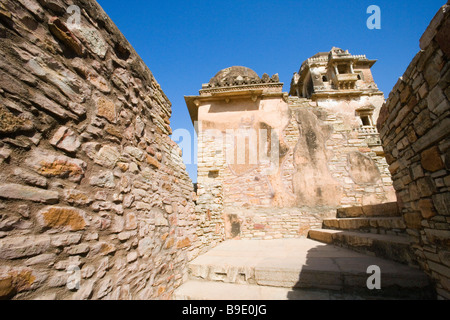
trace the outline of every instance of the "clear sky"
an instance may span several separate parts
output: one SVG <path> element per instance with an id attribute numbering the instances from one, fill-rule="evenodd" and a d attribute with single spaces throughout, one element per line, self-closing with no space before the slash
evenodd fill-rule
<path id="1" fill-rule="evenodd" d="M 206 83 L 221 69 L 236 65 L 250 67 L 260 76 L 264 73 L 271 75 L 278 73 L 284 85 L 284 91 L 288 91 L 292 74 L 298 70 L 302 62 L 318 52 L 328 51 L 334 46 L 349 50 L 353 54 L 364 54 L 370 59 L 378 59 L 372 70 L 375 81 L 386 97 L 419 49 L 419 40 L 431 20 L 440 7 L 445 4 L 446 0 L 369 0 L 224 0 L 175 0 L 97 0 L 148 66 L 172 103 L 171 129 L 185 129 L 194 132 L 184 99 L 184 95 L 197 95 L 202 83 Z M 381 10 L 381 29 L 367 29 L 366 22 L 371 15 L 366 12 L 369 5 L 377 5 Z M 196 164 L 187 164 L 187 168 L 192 181 L 196 181 Z"/>

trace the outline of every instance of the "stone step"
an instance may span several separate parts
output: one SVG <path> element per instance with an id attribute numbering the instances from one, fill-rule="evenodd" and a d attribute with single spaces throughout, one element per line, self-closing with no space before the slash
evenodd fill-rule
<path id="1" fill-rule="evenodd" d="M 189 277 L 191 281 L 202 282 L 213 282 L 238 285 L 244 285 L 307 290 L 330 290 L 336 293 L 350 293 L 363 296 L 390 295 L 400 298 L 412 295 L 418 297 L 432 296 L 428 277 L 420 270 L 373 256 L 369 256 L 349 250 L 331 245 L 327 245 L 308 239 L 268 240 L 263 241 L 251 240 L 228 241 L 213 249 L 189 263 Z M 366 283 L 368 277 L 367 268 L 372 265 L 377 265 L 381 268 L 382 290 L 368 290 Z M 257 295 L 250 295 L 244 299 L 257 299 Z M 289 291 L 277 290 L 277 294 L 281 295 Z M 179 290 L 185 290 L 195 285 L 191 284 Z M 184 294 L 188 297 L 198 297 L 191 294 Z M 301 297 L 306 298 L 303 293 L 298 293 Z M 182 296 L 183 291 L 176 291 Z M 213 296 L 205 295 L 206 299 Z"/>
<path id="2" fill-rule="evenodd" d="M 368 205 L 364 206 L 356 207 L 341 208 L 337 209 L 337 218 L 343 218 L 366 217 L 401 217 L 401 214 L 399 210 L 396 202 L 390 202 L 392 203 L 387 203 L 372 205 Z"/>
<path id="3" fill-rule="evenodd" d="M 279 287 L 273 287 L 254 285 L 227 283 L 212 281 L 202 281 L 190 280 L 177 289 L 173 296 L 174 300 L 256 300 L 331 300 L 331 294 L 327 291 L 302 290 Z"/>
<path id="4" fill-rule="evenodd" d="M 251 300 L 255 301 L 264 300 L 353 300 L 376 299 L 388 300 L 411 299 L 419 298 L 426 299 L 434 298 L 433 296 L 421 294 L 418 289 L 411 291 L 406 288 L 402 295 L 398 295 L 399 291 L 390 293 L 392 296 L 383 295 L 374 291 L 370 295 L 366 295 L 349 292 L 348 293 L 329 290 L 319 290 L 292 288 L 276 287 L 254 285 L 227 283 L 212 281 L 205 281 L 189 280 L 178 288 L 174 293 L 173 300 L 223 300 L 234 301 Z"/>
<path id="5" fill-rule="evenodd" d="M 363 253 L 410 265 L 415 265 L 415 257 L 410 247 L 410 243 L 407 236 L 393 235 L 386 235 L 369 233 L 324 229 L 314 229 L 309 231 L 308 238 L 330 244 L 337 245 L 341 247 L 348 248 Z"/>
<path id="6" fill-rule="evenodd" d="M 406 226 L 404 222 L 403 218 L 399 217 L 360 217 L 356 218 L 339 218 L 323 219 L 323 228 L 326 229 L 355 230 L 355 231 L 379 234 L 383 234 L 400 235 L 406 233 Z"/>

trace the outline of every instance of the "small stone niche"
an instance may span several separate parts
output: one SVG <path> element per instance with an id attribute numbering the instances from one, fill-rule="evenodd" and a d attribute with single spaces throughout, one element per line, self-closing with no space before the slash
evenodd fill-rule
<path id="1" fill-rule="evenodd" d="M 208 178 L 214 179 L 219 177 L 219 170 L 212 170 L 208 172 Z"/>

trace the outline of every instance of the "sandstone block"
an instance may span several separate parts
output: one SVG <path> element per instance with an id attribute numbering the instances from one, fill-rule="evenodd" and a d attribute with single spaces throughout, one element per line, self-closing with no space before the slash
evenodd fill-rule
<path id="1" fill-rule="evenodd" d="M 30 155 L 25 162 L 28 165 L 38 173 L 46 177 L 68 178 L 70 181 L 79 182 L 84 175 L 87 164 L 81 160 L 57 154 L 51 153 L 41 148 L 37 148 Z"/>
<path id="2" fill-rule="evenodd" d="M 128 230 L 133 230 L 137 228 L 137 218 L 135 213 L 128 213 L 125 217 L 125 228 Z"/>
<path id="3" fill-rule="evenodd" d="M 83 55 L 84 50 L 80 42 L 67 27 L 65 24 L 56 17 L 52 17 L 49 21 L 48 25 L 51 32 L 55 37 L 65 44 L 65 45 L 79 56 Z"/>
<path id="4" fill-rule="evenodd" d="M 86 281 L 83 281 L 80 287 L 80 288 L 72 297 L 73 300 L 86 300 L 90 298 L 91 298 L 92 295 L 95 282 L 95 280 L 90 280 Z"/>
<path id="5" fill-rule="evenodd" d="M 44 273 L 39 273 L 34 270 L 30 268 L 24 267 L 17 268 L 4 268 L 0 269 L 0 299 L 9 299 L 18 293 L 34 289 L 47 279 L 47 275 Z"/>
<path id="6" fill-rule="evenodd" d="M 52 253 L 48 253 L 50 254 L 42 254 L 35 257 L 30 258 L 26 260 L 24 264 L 28 266 L 36 265 L 40 264 L 44 264 L 48 265 L 50 263 L 55 261 L 56 259 L 56 255 Z"/>
<path id="7" fill-rule="evenodd" d="M 449 247 L 450 245 L 450 230 L 446 230 L 430 229 L 426 228 L 425 231 L 427 238 L 432 244 L 437 245 Z"/>
<path id="8" fill-rule="evenodd" d="M 72 256 L 65 260 L 62 260 L 58 262 L 54 265 L 54 268 L 57 270 L 66 270 L 69 268 L 77 267 L 81 266 L 81 261 L 80 256 Z M 65 279 L 67 279 L 67 274 L 65 274 Z"/>
<path id="9" fill-rule="evenodd" d="M 78 244 L 81 240 L 82 237 L 81 233 L 66 233 L 68 234 L 54 235 L 51 238 L 51 242 L 52 246 L 59 247 L 66 247 L 71 245 Z"/>
<path id="10" fill-rule="evenodd" d="M 116 217 L 113 217 L 110 228 L 110 231 L 113 233 L 119 233 L 123 231 L 125 227 L 125 223 L 124 218 L 123 218 L 119 216 L 114 216 Z"/>
<path id="11" fill-rule="evenodd" d="M 427 176 L 417 180 L 417 186 L 421 196 L 422 197 L 426 196 L 427 197 L 432 195 L 436 192 L 436 188 L 431 178 Z"/>
<path id="12" fill-rule="evenodd" d="M 138 253 L 135 251 L 128 253 L 127 256 L 127 262 L 130 263 L 136 261 L 138 257 Z"/>
<path id="13" fill-rule="evenodd" d="M 144 155 L 144 151 L 138 148 L 130 146 L 126 146 L 123 152 L 138 160 L 139 161 L 143 160 Z"/>
<path id="14" fill-rule="evenodd" d="M 421 229 L 421 225 L 422 217 L 420 213 L 421 212 L 408 212 L 410 213 L 405 213 L 403 216 L 404 219 L 407 227 L 413 229 Z"/>
<path id="15" fill-rule="evenodd" d="M 88 194 L 84 192 L 74 189 L 67 189 L 65 190 L 64 191 L 64 200 L 73 205 L 87 205 L 93 202 L 93 199 L 89 198 Z"/>
<path id="16" fill-rule="evenodd" d="M 86 213 L 82 210 L 71 207 L 63 207 L 51 206 L 44 209 L 38 212 L 36 216 L 39 226 L 43 229 L 60 229 L 64 231 L 77 231 L 84 230 L 89 224 L 86 217 Z"/>
<path id="17" fill-rule="evenodd" d="M 51 240 L 49 236 L 45 235 L 39 236 L 27 236 L 9 237 L 4 239 L 0 239 L 0 259 L 15 259 L 34 256 L 38 255 L 48 250 L 51 246 Z"/>
<path id="18" fill-rule="evenodd" d="M 58 192 L 54 191 L 50 191 L 32 187 L 25 186 L 17 184 L 5 184 L 0 186 L 0 198 L 1 198 L 30 201 L 37 202 L 52 204 L 58 202 L 59 196 Z"/>
<path id="19" fill-rule="evenodd" d="M 23 118 L 19 116 L 15 116 L 4 107 L 0 107 L 0 133 L 5 134 L 24 132 L 33 130 L 34 126 L 31 120 Z"/>
<path id="20" fill-rule="evenodd" d="M 430 199 L 421 199 L 418 204 L 418 208 L 421 212 L 423 218 L 428 219 L 429 219 L 436 215 L 436 211 L 434 210 L 434 206 L 432 200 Z"/>
<path id="21" fill-rule="evenodd" d="M 187 237 L 184 238 L 184 239 L 177 241 L 177 248 L 179 249 L 187 247 L 191 245 L 191 242 L 189 238 Z"/>
<path id="22" fill-rule="evenodd" d="M 115 146 L 104 145 L 98 152 L 94 158 L 94 162 L 100 165 L 111 169 L 114 168 L 120 156 L 120 152 Z"/>
<path id="23" fill-rule="evenodd" d="M 41 176 L 24 170 L 20 168 L 16 168 L 14 171 L 14 175 L 21 179 L 22 180 L 27 184 L 39 187 L 46 188 L 48 184 L 47 179 Z"/>
<path id="24" fill-rule="evenodd" d="M 77 151 L 81 144 L 81 143 L 78 137 L 75 133 L 75 132 L 68 128 L 69 127 L 61 126 L 55 133 L 52 138 L 49 142 L 54 146 L 60 149 L 64 150 L 68 152 L 73 152 Z"/>
<path id="25" fill-rule="evenodd" d="M 447 57 L 447 59 L 450 58 L 450 47 L 449 42 L 450 44 L 450 23 L 448 19 L 442 24 L 436 36 L 436 40 L 440 47 Z M 447 5 L 447 9 L 448 11 L 448 7 Z"/>
<path id="26" fill-rule="evenodd" d="M 103 171 L 96 175 L 91 177 L 89 182 L 92 186 L 96 186 L 104 188 L 111 188 L 109 189 L 115 188 L 115 181 L 113 173 L 110 171 Z"/>
<path id="27" fill-rule="evenodd" d="M 156 208 L 152 208 L 150 212 L 151 216 L 154 217 L 155 225 L 156 226 L 160 227 L 163 226 L 168 226 L 169 224 L 164 212 L 160 209 L 155 207 Z"/>
<path id="28" fill-rule="evenodd" d="M 444 168 L 444 164 L 441 158 L 441 156 L 439 150 L 437 146 L 435 146 L 431 148 L 426 150 L 421 153 L 421 163 L 423 168 L 429 171 L 434 172 L 440 170 Z"/>
<path id="29" fill-rule="evenodd" d="M 91 51 L 97 55 L 102 59 L 104 59 L 108 49 L 108 45 L 107 44 L 101 35 L 96 29 L 83 26 L 82 27 L 74 30 L 78 37 L 85 41 L 83 41 Z"/>
<path id="30" fill-rule="evenodd" d="M 70 255 L 81 255 L 85 254 L 89 252 L 90 248 L 88 244 L 82 243 L 84 244 L 81 244 L 67 248 L 66 252 Z"/>
<path id="31" fill-rule="evenodd" d="M 444 192 L 446 193 L 441 193 L 433 195 L 432 199 L 435 207 L 437 211 L 440 215 L 449 216 L 450 214 L 450 192 Z"/>
<path id="32" fill-rule="evenodd" d="M 149 155 L 147 155 L 146 160 L 148 164 L 157 169 L 161 166 L 157 159 L 156 159 Z"/>
<path id="33" fill-rule="evenodd" d="M 420 152 L 423 150 L 440 141 L 450 133 L 450 118 L 445 118 L 436 125 L 431 128 L 427 133 L 427 134 L 418 139 L 413 145 L 414 152 Z"/>
<path id="34" fill-rule="evenodd" d="M 107 278 L 100 282 L 99 284 L 99 288 L 95 297 L 97 298 L 95 299 L 100 299 L 106 296 L 112 289 L 112 287 L 113 283 L 111 278 Z"/>
<path id="35" fill-rule="evenodd" d="M 97 115 L 106 119 L 110 122 L 112 123 L 116 123 L 117 117 L 116 107 L 113 101 L 109 100 L 105 98 L 99 98 L 97 101 Z"/>

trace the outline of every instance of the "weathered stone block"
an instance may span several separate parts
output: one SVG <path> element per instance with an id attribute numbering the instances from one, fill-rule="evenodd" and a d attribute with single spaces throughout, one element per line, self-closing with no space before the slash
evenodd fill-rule
<path id="1" fill-rule="evenodd" d="M 450 57 L 450 20 L 447 18 L 440 28 L 436 36 L 436 40 L 440 48 L 444 53 L 447 57 L 448 60 Z M 447 9 L 448 11 L 448 6 Z"/>
<path id="2" fill-rule="evenodd" d="M 144 156 L 144 151 L 138 148 L 131 146 L 126 146 L 123 151 L 125 155 L 126 154 L 127 154 L 139 161 L 143 160 Z"/>
<path id="3" fill-rule="evenodd" d="M 429 219 L 436 215 L 436 211 L 435 211 L 433 203 L 431 199 L 421 199 L 418 204 L 418 208 L 421 212 L 423 218 L 428 219 Z"/>
<path id="4" fill-rule="evenodd" d="M 444 164 L 441 158 L 441 156 L 439 150 L 437 146 L 432 147 L 426 150 L 421 153 L 421 161 L 422 167 L 426 170 L 433 172 L 440 170 L 444 168 Z"/>
<path id="5" fill-rule="evenodd" d="M 436 113 L 435 111 L 439 104 L 446 99 L 446 98 L 440 87 L 441 86 L 435 86 L 432 91 L 431 91 L 427 97 L 427 105 L 431 112 Z M 439 79 L 439 72 L 436 73 L 438 74 L 434 76 L 435 79 Z"/>
<path id="6" fill-rule="evenodd" d="M 48 25 L 51 32 L 55 37 L 65 44 L 65 45 L 79 56 L 83 55 L 84 51 L 82 46 L 80 42 L 67 27 L 63 22 L 56 17 L 52 17 L 49 21 Z"/>
<path id="7" fill-rule="evenodd" d="M 68 152 L 73 152 L 77 151 L 81 144 L 81 143 L 78 137 L 75 133 L 75 132 L 68 128 L 68 127 L 63 126 L 58 129 L 49 142 L 54 146 L 60 149 L 64 150 Z"/>
<path id="8" fill-rule="evenodd" d="M 52 253 L 48 253 L 50 254 L 42 254 L 35 257 L 30 258 L 26 260 L 24 264 L 28 266 L 36 265 L 40 264 L 44 264 L 48 265 L 56 260 L 56 254 Z"/>
<path id="9" fill-rule="evenodd" d="M 81 241 L 82 235 L 81 233 L 66 233 L 68 234 L 54 235 L 51 238 L 51 242 L 52 246 L 59 247 L 64 247 L 72 245 L 77 244 Z"/>
<path id="10" fill-rule="evenodd" d="M 20 168 L 16 168 L 15 170 L 14 168 L 14 175 L 21 179 L 22 180 L 27 184 L 39 187 L 46 188 L 48 184 L 47 179 L 39 175 L 24 170 Z"/>
<path id="11" fill-rule="evenodd" d="M 41 285 L 47 278 L 47 274 L 42 272 L 38 272 L 30 268 L 26 267 L 19 267 L 9 268 L 8 267 L 0 269 L 0 299 L 9 299 L 18 293 L 35 289 Z"/>
<path id="12" fill-rule="evenodd" d="M 84 230 L 89 224 L 86 217 L 86 213 L 82 210 L 71 207 L 58 207 L 54 206 L 45 208 L 37 213 L 36 217 L 39 225 L 42 229 L 60 229 L 66 231 L 77 231 Z"/>
<path id="13" fill-rule="evenodd" d="M 81 160 L 51 153 L 46 150 L 39 148 L 34 150 L 25 162 L 28 165 L 38 173 L 46 177 L 68 178 L 70 181 L 79 182 L 84 175 L 87 166 L 85 162 Z"/>
<path id="14" fill-rule="evenodd" d="M 91 251 L 90 249 L 89 257 L 93 256 L 94 257 L 98 254 L 102 255 L 103 256 L 109 255 L 114 253 L 117 249 L 115 245 L 111 243 L 104 242 L 102 241 L 92 246 Z"/>
<path id="15" fill-rule="evenodd" d="M 427 134 L 418 139 L 412 146 L 415 152 L 420 152 L 423 150 L 440 141 L 447 136 L 450 132 L 450 118 L 445 118 L 436 125 L 431 128 L 427 133 Z"/>
<path id="16" fill-rule="evenodd" d="M 431 244 L 436 245 L 447 247 L 449 247 L 450 245 L 450 230 L 446 230 L 430 229 L 426 228 L 424 231 L 428 240 Z"/>
<path id="17" fill-rule="evenodd" d="M 125 217 L 125 228 L 128 230 L 133 230 L 137 228 L 137 218 L 135 213 L 127 213 Z"/>
<path id="18" fill-rule="evenodd" d="M 147 163 L 153 167 L 157 169 L 160 168 L 161 165 L 156 159 L 149 155 L 147 155 L 146 158 Z"/>
<path id="19" fill-rule="evenodd" d="M 0 259 L 15 259 L 35 256 L 40 254 L 48 250 L 51 246 L 51 238 L 45 234 L 40 236 L 27 236 L 9 237 L 4 239 L 0 239 Z"/>
<path id="20" fill-rule="evenodd" d="M 405 223 L 408 228 L 415 229 L 421 229 L 422 226 L 421 225 L 422 217 L 420 213 L 421 212 L 408 212 L 410 213 L 405 213 L 403 216 Z"/>
<path id="21" fill-rule="evenodd" d="M 24 132 L 33 130 L 34 128 L 33 122 L 31 120 L 20 117 L 14 115 L 5 108 L 0 106 L 0 134 L 7 134 Z"/>
<path id="22" fill-rule="evenodd" d="M 97 101 L 97 115 L 106 119 L 110 122 L 112 123 L 116 123 L 117 119 L 117 114 L 116 107 L 113 101 L 109 100 L 105 98 L 99 98 Z"/>
<path id="23" fill-rule="evenodd" d="M 80 38 L 93 53 L 97 55 L 102 59 L 104 59 L 106 54 L 108 50 L 108 46 L 107 44 L 99 32 L 96 29 L 83 26 L 77 29 L 74 29 L 74 33 Z"/>
<path id="24" fill-rule="evenodd" d="M 187 237 L 184 238 L 184 239 L 177 241 L 177 248 L 179 249 L 187 247 L 191 245 L 191 242 L 189 238 Z"/>
<path id="25" fill-rule="evenodd" d="M 75 246 L 70 247 L 65 250 L 69 255 L 83 255 L 89 252 L 90 250 L 90 248 L 88 244 L 83 243 Z"/>
<path id="26" fill-rule="evenodd" d="M 20 185 L 18 184 L 5 184 L 0 186 L 0 198 L 12 199 L 46 203 L 50 204 L 57 203 L 59 198 L 58 192 Z"/>
<path id="27" fill-rule="evenodd" d="M 94 162 L 100 165 L 111 169 L 114 168 L 120 156 L 120 153 L 117 147 L 106 145 L 99 150 L 97 154 L 94 158 Z"/>
<path id="28" fill-rule="evenodd" d="M 96 186 L 104 188 L 115 188 L 115 181 L 113 173 L 110 171 L 103 171 L 96 175 L 91 177 L 89 182 L 92 186 Z"/>
<path id="29" fill-rule="evenodd" d="M 92 199 L 84 192 L 74 189 L 66 189 L 64 192 L 64 200 L 68 202 L 69 204 L 82 205 L 87 205 L 93 202 L 93 199 Z"/>
<path id="30" fill-rule="evenodd" d="M 427 176 L 417 180 L 417 186 L 421 197 L 427 197 L 431 196 L 436 192 L 436 188 L 431 178 Z"/>
<path id="31" fill-rule="evenodd" d="M 446 216 L 450 216 L 450 192 L 444 192 L 446 193 L 441 193 L 433 195 L 432 199 L 433 199 L 434 206 L 439 214 L 442 215 Z"/>
<path id="32" fill-rule="evenodd" d="M 72 296 L 72 299 L 77 300 L 83 300 L 90 299 L 92 296 L 93 291 L 95 282 L 97 282 L 94 280 L 90 280 L 86 281 L 83 281 L 81 285 L 79 290 Z"/>

